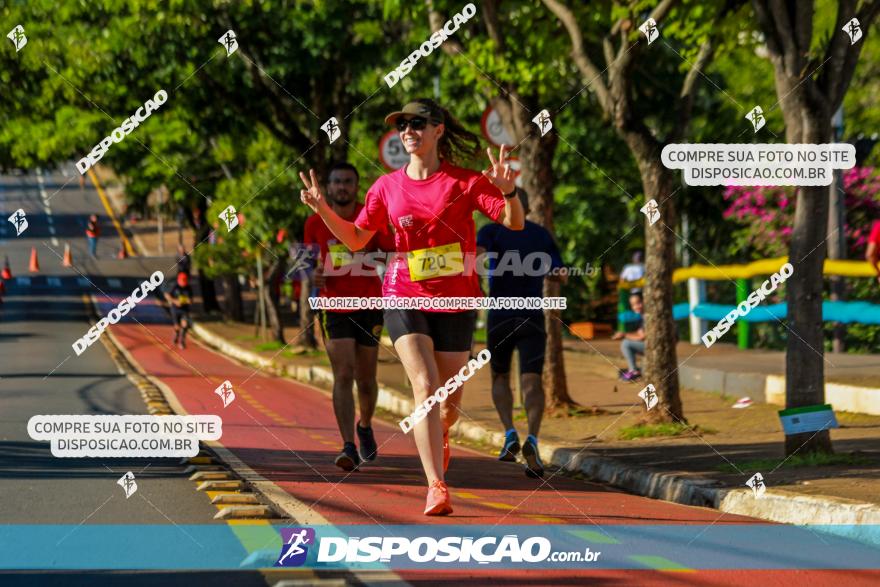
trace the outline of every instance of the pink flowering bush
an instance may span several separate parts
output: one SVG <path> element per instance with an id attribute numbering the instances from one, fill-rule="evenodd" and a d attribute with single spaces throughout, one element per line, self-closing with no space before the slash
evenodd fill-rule
<path id="1" fill-rule="evenodd" d="M 729 204 L 722 216 L 741 225 L 743 229 L 736 233 L 738 244 L 750 247 L 759 255 L 771 257 L 787 255 L 792 230 L 794 211 L 796 201 L 795 188 L 787 187 L 728 186 L 722 196 Z M 844 171 L 843 178 L 846 211 L 844 228 L 849 249 L 848 254 L 851 258 L 859 258 L 863 255 L 872 221 L 880 218 L 880 176 L 873 167 L 862 167 Z"/>

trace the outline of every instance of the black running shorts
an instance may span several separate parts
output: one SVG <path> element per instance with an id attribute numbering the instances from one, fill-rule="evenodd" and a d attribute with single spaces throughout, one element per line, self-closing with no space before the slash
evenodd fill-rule
<path id="1" fill-rule="evenodd" d="M 378 346 L 383 327 L 383 318 L 382 311 L 376 310 L 360 310 L 352 312 L 343 312 L 321 311 L 321 328 L 325 340 L 344 339 L 355 339 L 357 345 L 371 347 Z"/>
<path id="2" fill-rule="evenodd" d="M 181 325 L 184 319 L 186 320 L 187 328 L 192 325 L 192 321 L 190 314 L 189 306 L 181 307 L 177 307 L 172 304 L 170 307 L 172 319 L 172 323 L 175 325 Z"/>
<path id="3" fill-rule="evenodd" d="M 385 311 L 385 320 L 391 340 L 395 341 L 402 336 L 415 333 L 427 335 L 432 339 L 435 351 L 446 352 L 462 352 L 471 350 L 474 328 L 476 320 L 476 311 L 472 310 L 460 312 L 429 312 L 418 310 L 408 310 L 394 309 Z"/>
<path id="4" fill-rule="evenodd" d="M 494 316 L 490 311 L 487 326 L 487 347 L 491 353 L 490 365 L 493 372 L 501 374 L 509 373 L 510 369 L 512 354 L 515 348 L 519 350 L 520 369 L 522 373 L 542 373 L 545 353 L 545 343 L 546 339 L 543 315 L 527 316 Z"/>

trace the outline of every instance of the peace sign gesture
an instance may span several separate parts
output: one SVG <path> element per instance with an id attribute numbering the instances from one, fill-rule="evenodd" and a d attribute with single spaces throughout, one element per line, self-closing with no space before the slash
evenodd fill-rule
<path id="1" fill-rule="evenodd" d="M 310 207 L 314 212 L 318 212 L 320 207 L 325 201 L 324 195 L 321 190 L 320 185 L 316 176 L 314 169 L 310 169 L 310 178 L 306 176 L 302 171 L 298 173 L 305 187 L 301 192 L 301 201 Z"/>
<path id="2" fill-rule="evenodd" d="M 509 194 L 515 190 L 514 174 L 508 162 L 506 161 L 507 147 L 503 145 L 500 148 L 498 161 L 496 161 L 493 155 L 491 147 L 487 147 L 487 152 L 491 165 L 491 169 L 482 172 L 489 180 L 494 185 L 505 195 Z"/>

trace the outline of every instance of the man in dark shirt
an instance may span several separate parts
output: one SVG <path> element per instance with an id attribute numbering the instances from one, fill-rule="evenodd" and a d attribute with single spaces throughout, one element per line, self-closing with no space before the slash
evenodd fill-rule
<path id="1" fill-rule="evenodd" d="M 543 477 L 544 469 L 538 453 L 537 439 L 543 414 L 545 400 L 542 379 L 546 340 L 543 310 L 511 310 L 489 310 L 487 329 L 487 347 L 491 354 L 492 386 L 492 397 L 505 431 L 505 441 L 498 460 L 514 462 L 521 447 L 513 422 L 513 402 L 509 374 L 513 350 L 518 349 L 523 400 L 528 422 L 528 436 L 521 449 L 526 465 L 526 474 L 531 477 Z M 499 224 L 490 224 L 483 227 L 477 235 L 477 253 L 490 253 L 489 297 L 543 297 L 544 278 L 549 274 L 551 279 L 558 279 L 555 275 L 563 265 L 558 248 L 551 234 L 537 223 L 526 221 L 523 231 L 510 230 Z M 529 212 L 528 199 L 524 191 L 518 190 L 525 212 Z"/>

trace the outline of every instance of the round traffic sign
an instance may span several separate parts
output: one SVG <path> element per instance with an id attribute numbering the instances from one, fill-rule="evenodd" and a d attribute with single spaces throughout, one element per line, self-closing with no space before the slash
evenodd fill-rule
<path id="1" fill-rule="evenodd" d="M 498 147 L 506 145 L 511 147 L 515 145 L 514 141 L 504 127 L 500 116 L 497 111 L 490 105 L 485 110 L 481 119 L 481 128 L 484 136 L 494 145 Z"/>
<path id="2" fill-rule="evenodd" d="M 382 136 L 379 142 L 379 154 L 380 160 L 384 167 L 391 171 L 396 170 L 403 167 L 409 163 L 410 157 L 403 145 L 396 130 L 391 130 Z"/>

